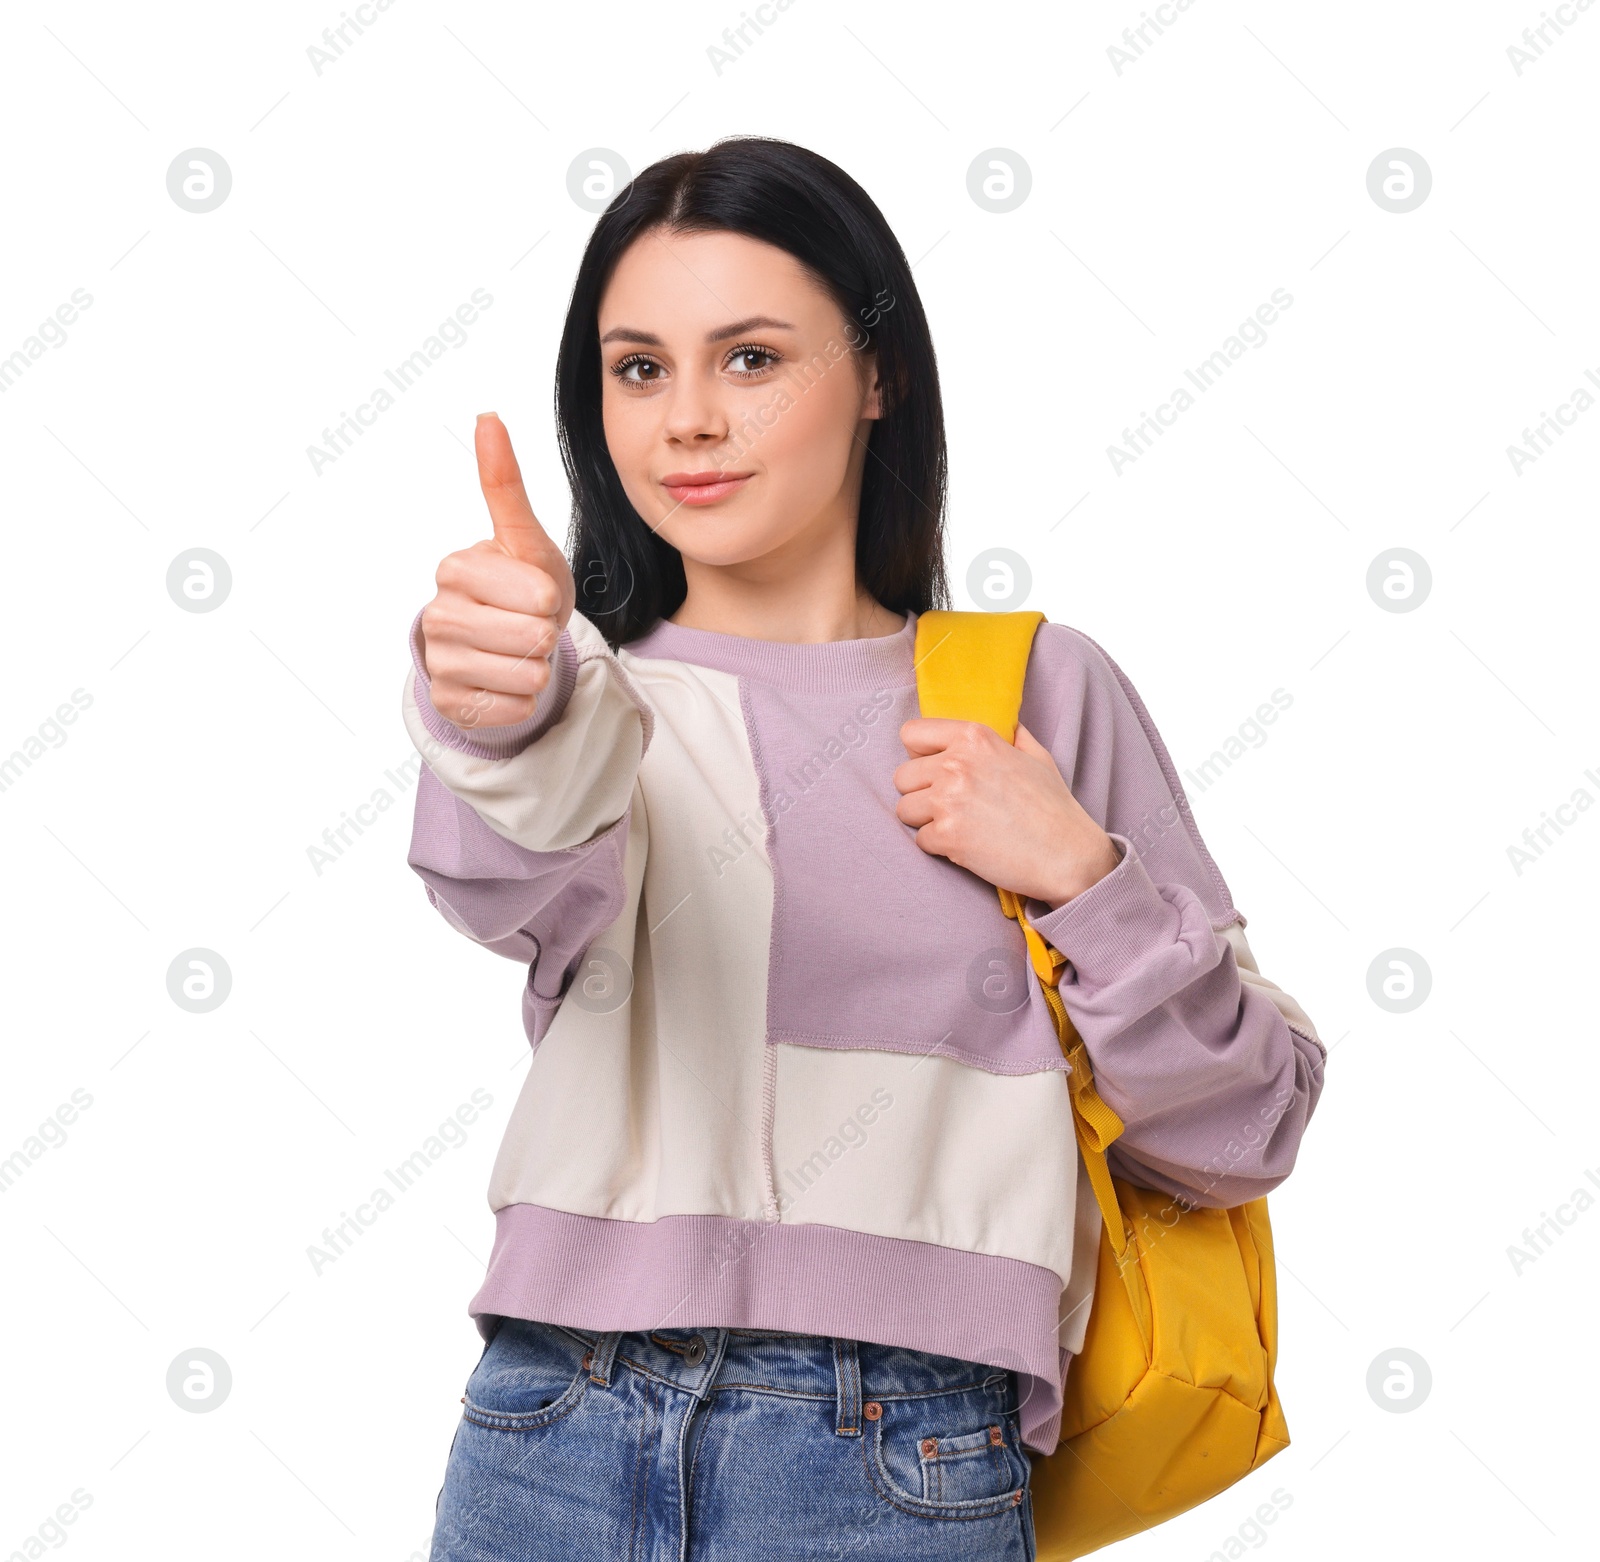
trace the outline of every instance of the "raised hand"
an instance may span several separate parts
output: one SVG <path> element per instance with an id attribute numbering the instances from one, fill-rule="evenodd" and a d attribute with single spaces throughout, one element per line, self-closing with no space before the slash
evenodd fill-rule
<path id="1" fill-rule="evenodd" d="M 491 516 L 493 536 L 444 557 L 436 571 L 437 594 L 423 611 L 424 661 L 430 678 L 432 703 L 441 716 L 462 727 L 503 727 L 526 719 L 552 675 L 550 655 L 573 610 L 576 595 L 572 573 L 560 548 L 548 537 L 532 510 L 506 428 L 493 412 L 479 415 L 474 441 L 481 488 Z"/>

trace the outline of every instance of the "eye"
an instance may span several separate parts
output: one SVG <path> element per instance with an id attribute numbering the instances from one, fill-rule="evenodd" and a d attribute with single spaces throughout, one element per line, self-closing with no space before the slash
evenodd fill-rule
<path id="1" fill-rule="evenodd" d="M 731 350 L 725 366 L 741 377 L 755 378 L 763 374 L 779 361 L 779 354 L 756 344 L 742 344 Z"/>
<path id="2" fill-rule="evenodd" d="M 620 381 L 631 384 L 648 384 L 658 382 L 663 365 L 645 355 L 637 352 L 626 356 L 611 367 L 610 372 Z M 632 372 L 636 369 L 640 371 L 637 375 Z"/>

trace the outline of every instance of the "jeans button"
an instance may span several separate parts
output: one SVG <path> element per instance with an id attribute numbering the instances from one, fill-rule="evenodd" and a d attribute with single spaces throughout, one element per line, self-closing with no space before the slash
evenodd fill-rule
<path id="1" fill-rule="evenodd" d="M 706 1353 L 706 1343 L 700 1335 L 696 1334 L 689 1340 L 685 1353 L 685 1362 L 692 1366 L 697 1366 L 704 1360 Z"/>

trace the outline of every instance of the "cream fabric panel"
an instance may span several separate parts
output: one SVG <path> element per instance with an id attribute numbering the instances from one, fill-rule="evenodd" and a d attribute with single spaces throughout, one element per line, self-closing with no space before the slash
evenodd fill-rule
<path id="1" fill-rule="evenodd" d="M 761 1137 L 767 968 L 772 910 L 772 872 L 766 857 L 758 786 L 740 707 L 737 678 L 675 662 L 650 662 L 625 654 L 627 674 L 655 710 L 653 735 L 639 770 L 626 855 L 627 901 L 618 919 L 590 949 L 617 953 L 632 967 L 632 999 L 606 1014 L 567 998 L 533 1057 L 497 1159 L 490 1190 L 490 1207 L 527 1201 L 576 1213 L 643 1221 L 681 1212 L 764 1219 Z"/>
<path id="2" fill-rule="evenodd" d="M 774 1175 L 785 1221 L 823 1223 L 1011 1258 L 1053 1269 L 1066 1285 L 1072 1274 L 1073 1234 L 1079 1162 L 1064 1073 L 1055 1071 L 1004 1077 L 943 1057 L 874 1050 L 813 1047 L 779 1044 L 772 1137 Z"/>

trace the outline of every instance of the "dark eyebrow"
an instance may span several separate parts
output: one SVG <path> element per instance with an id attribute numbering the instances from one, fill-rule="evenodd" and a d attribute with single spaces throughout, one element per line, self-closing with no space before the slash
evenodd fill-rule
<path id="1" fill-rule="evenodd" d="M 763 315 L 756 315 L 735 322 L 707 334 L 706 340 L 709 345 L 760 328 L 790 330 L 794 328 L 790 323 Z"/>
<path id="2" fill-rule="evenodd" d="M 792 324 L 772 317 L 757 315 L 737 321 L 708 333 L 705 339 L 709 345 L 760 328 L 792 330 Z M 653 333 L 626 326 L 617 326 L 600 337 L 600 346 L 615 341 L 625 341 L 643 345 L 658 347 L 662 345 L 661 339 Z"/>

